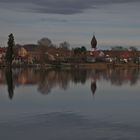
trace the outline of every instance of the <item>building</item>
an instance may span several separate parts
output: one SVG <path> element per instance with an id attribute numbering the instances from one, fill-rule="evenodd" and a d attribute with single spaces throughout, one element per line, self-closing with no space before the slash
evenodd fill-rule
<path id="1" fill-rule="evenodd" d="M 3 64 L 5 61 L 6 49 L 5 47 L 1 48 L 0 49 L 0 64 Z"/>

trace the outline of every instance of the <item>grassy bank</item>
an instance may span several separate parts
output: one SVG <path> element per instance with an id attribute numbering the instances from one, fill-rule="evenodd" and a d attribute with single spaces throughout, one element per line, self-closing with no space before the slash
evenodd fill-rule
<path id="1" fill-rule="evenodd" d="M 113 67 L 111 68 L 116 67 L 124 67 L 128 68 L 133 67 L 140 67 L 140 65 L 139 64 L 131 63 L 110 63 L 98 62 L 96 63 L 67 63 L 51 64 L 42 64 L 44 65 L 38 64 L 18 64 L 11 66 L 14 68 L 28 67 L 43 68 L 87 68 L 102 69 L 110 68 Z M 6 65 L 0 65 L 0 68 L 7 67 Z"/>

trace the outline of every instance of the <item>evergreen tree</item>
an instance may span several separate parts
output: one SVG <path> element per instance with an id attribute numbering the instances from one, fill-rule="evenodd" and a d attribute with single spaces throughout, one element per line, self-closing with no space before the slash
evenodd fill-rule
<path id="1" fill-rule="evenodd" d="M 7 42 L 8 45 L 6 53 L 6 61 L 9 66 L 13 65 L 12 64 L 13 58 L 13 48 L 15 44 L 14 41 L 14 37 L 12 33 L 7 37 L 9 37 L 8 40 L 8 44 Z"/>
<path id="2" fill-rule="evenodd" d="M 85 54 L 86 54 L 87 49 L 85 48 L 87 47 L 83 46 L 81 48 L 81 52 Z"/>

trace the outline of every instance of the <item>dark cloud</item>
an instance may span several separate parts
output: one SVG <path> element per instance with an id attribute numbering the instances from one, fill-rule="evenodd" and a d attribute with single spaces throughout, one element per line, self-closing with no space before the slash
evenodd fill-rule
<path id="1" fill-rule="evenodd" d="M 0 0 L 0 2 L 5 3 L 5 4 L 8 3 L 8 4 L 12 3 L 13 6 L 13 3 L 17 3 L 19 4 L 21 9 L 23 10 L 32 11 L 30 12 L 44 13 L 61 14 L 71 14 L 82 13 L 84 10 L 94 8 L 99 6 L 100 5 L 105 5 L 103 4 L 109 5 L 107 4 L 122 3 L 139 2 L 139 0 Z M 24 6 L 24 9 L 22 6 L 23 3 L 27 5 L 29 4 L 31 5 L 32 3 L 32 6 Z"/>

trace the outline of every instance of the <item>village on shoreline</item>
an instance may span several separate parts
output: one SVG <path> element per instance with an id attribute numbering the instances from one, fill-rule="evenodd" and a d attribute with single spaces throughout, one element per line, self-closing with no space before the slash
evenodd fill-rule
<path id="1" fill-rule="evenodd" d="M 16 44 L 15 46 L 14 40 L 14 36 L 10 33 L 8 43 L 8 47 L 0 47 L 0 67 L 6 67 L 10 64 L 8 63 L 7 62 L 7 57 L 10 61 L 10 63 L 12 67 L 61 67 L 80 68 L 84 68 L 89 67 L 87 68 L 102 67 L 125 67 L 139 67 L 140 59 L 140 51 L 135 47 L 130 47 L 127 49 L 119 46 L 115 47 L 110 50 L 99 50 L 95 47 L 97 47 L 97 41 L 94 35 L 91 41 L 91 49 L 87 50 L 85 46 L 83 46 L 75 48 L 70 49 L 70 47 L 69 43 L 65 41 L 65 42 L 60 43 L 58 46 L 53 44 L 51 40 L 47 38 L 43 38 L 39 40 L 37 44 L 30 44 L 22 45 Z"/>

